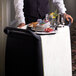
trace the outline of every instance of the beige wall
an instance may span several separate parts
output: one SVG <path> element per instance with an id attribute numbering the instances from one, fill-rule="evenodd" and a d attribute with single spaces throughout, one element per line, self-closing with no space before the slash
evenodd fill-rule
<path id="1" fill-rule="evenodd" d="M 0 76 L 2 76 L 4 72 L 3 73 L 4 67 L 4 52 L 2 42 L 3 42 L 2 35 L 2 1 L 0 0 Z"/>
<path id="2" fill-rule="evenodd" d="M 9 21 L 8 10 L 7 5 L 8 7 L 8 3 L 7 0 L 0 0 L 0 76 L 4 76 L 5 71 L 4 73 L 5 61 L 5 48 L 6 40 L 6 36 L 3 31 L 4 31 L 4 29 L 7 25 L 8 27 Z"/>

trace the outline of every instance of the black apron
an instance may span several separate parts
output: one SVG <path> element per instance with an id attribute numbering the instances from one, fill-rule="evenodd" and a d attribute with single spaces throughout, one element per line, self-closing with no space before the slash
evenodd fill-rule
<path id="1" fill-rule="evenodd" d="M 37 19 L 44 19 L 46 14 L 49 12 L 49 1 L 47 0 L 24 0 L 24 9 L 23 9 L 26 22 L 26 24 L 37 21 Z"/>

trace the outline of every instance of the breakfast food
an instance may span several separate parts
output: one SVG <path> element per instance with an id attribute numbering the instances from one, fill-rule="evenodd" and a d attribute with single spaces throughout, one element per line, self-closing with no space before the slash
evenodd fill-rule
<path id="1" fill-rule="evenodd" d="M 43 19 L 38 19 L 37 22 L 33 22 L 27 25 L 33 29 L 31 30 L 39 31 L 43 31 L 47 32 L 52 31 L 52 27 L 50 30 L 50 21 L 46 20 L 47 19 L 41 20 Z M 49 31 L 45 29 L 48 28 L 49 28 Z"/>
<path id="2" fill-rule="evenodd" d="M 45 32 L 50 32 L 55 31 L 51 28 L 47 28 L 46 27 Z"/>
<path id="3" fill-rule="evenodd" d="M 54 25 L 55 27 L 54 21 L 55 23 L 56 14 L 53 13 L 49 15 L 47 13 L 45 17 L 42 21 L 42 19 L 38 19 L 37 22 L 33 22 L 29 24 L 26 25 L 29 27 L 31 27 L 32 30 L 37 31 L 44 32 L 42 31 L 47 32 L 55 31 L 54 30 Z"/>
<path id="4" fill-rule="evenodd" d="M 33 22 L 29 24 L 29 27 L 36 27 L 38 23 L 39 22 Z"/>
<path id="5" fill-rule="evenodd" d="M 43 23 L 39 25 L 36 25 L 38 26 L 34 29 L 37 31 L 45 31 L 46 28 L 50 28 L 50 22 L 46 22 L 48 23 Z"/>

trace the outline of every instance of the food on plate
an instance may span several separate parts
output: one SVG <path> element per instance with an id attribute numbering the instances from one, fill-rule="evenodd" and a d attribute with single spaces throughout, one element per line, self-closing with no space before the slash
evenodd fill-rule
<path id="1" fill-rule="evenodd" d="M 31 27 L 36 27 L 38 23 L 39 22 L 33 22 L 28 25 Z"/>
<path id="2" fill-rule="evenodd" d="M 50 32 L 55 31 L 51 28 L 47 28 L 46 27 L 45 32 Z"/>

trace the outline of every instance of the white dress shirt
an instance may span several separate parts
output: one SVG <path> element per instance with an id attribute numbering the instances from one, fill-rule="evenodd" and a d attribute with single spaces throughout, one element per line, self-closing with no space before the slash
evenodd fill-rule
<path id="1" fill-rule="evenodd" d="M 25 0 L 14 0 L 15 12 L 16 13 L 15 17 L 18 22 L 18 25 L 22 23 L 25 23 L 25 19 L 23 10 L 24 6 L 24 2 L 23 1 Z M 58 7 L 59 13 L 65 13 L 66 10 L 63 0 L 54 0 L 52 1 L 55 6 L 56 4 L 57 9 Z"/>

